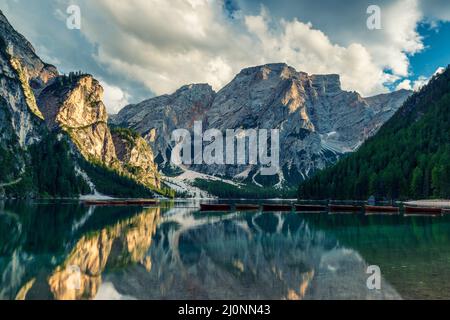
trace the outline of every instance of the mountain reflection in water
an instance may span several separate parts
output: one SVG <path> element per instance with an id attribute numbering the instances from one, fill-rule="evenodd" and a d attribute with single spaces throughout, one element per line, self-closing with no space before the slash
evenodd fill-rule
<path id="1" fill-rule="evenodd" d="M 422 265 L 420 261 L 410 262 L 427 247 L 429 254 L 435 248 L 442 254 L 442 247 L 449 253 L 449 220 L 439 221 L 423 218 L 305 215 L 290 213 L 247 213 L 209 214 L 197 212 L 193 203 L 165 203 L 160 207 L 144 209 L 139 207 L 95 208 L 69 203 L 5 203 L 0 209 L 0 299 L 277 299 L 396 299 L 432 295 L 433 282 L 427 283 L 421 288 L 409 282 L 413 274 L 407 269 Z M 369 263 L 380 265 L 383 277 L 381 290 L 368 290 L 366 283 L 369 276 L 366 272 Z M 404 248 L 409 243 L 415 245 L 412 252 Z M 405 276 L 401 277 L 401 265 L 406 265 Z"/>

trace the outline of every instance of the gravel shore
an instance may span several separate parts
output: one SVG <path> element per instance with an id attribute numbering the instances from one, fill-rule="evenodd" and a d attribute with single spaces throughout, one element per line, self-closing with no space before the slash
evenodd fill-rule
<path id="1" fill-rule="evenodd" d="M 419 200 L 415 201 L 405 202 L 405 204 L 410 205 L 418 206 L 431 207 L 437 207 L 450 209 L 450 200 Z"/>

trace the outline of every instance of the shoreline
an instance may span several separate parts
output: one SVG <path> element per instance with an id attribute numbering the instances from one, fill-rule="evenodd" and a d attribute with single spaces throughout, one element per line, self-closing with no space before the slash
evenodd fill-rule
<path id="1" fill-rule="evenodd" d="M 304 202 L 309 203 L 330 201 L 334 203 L 349 203 L 353 202 L 355 203 L 368 202 L 363 200 L 308 200 L 304 199 L 300 200 L 296 199 L 287 199 L 277 198 L 265 199 L 243 198 L 210 198 L 199 197 L 195 198 L 175 198 L 171 199 L 165 198 L 153 198 L 151 199 L 180 201 L 222 201 L 254 201 L 285 202 L 295 202 L 302 203 Z M 42 197 L 32 198 L 16 198 L 0 197 L 0 201 L 26 201 L 59 200 L 88 201 L 97 200 L 106 200 L 104 201 L 112 200 L 135 199 L 142 199 L 140 198 L 119 198 L 98 194 L 94 195 L 90 195 L 70 198 L 71 197 L 51 198 Z M 396 201 L 396 203 L 413 206 L 450 209 L 450 200 L 444 199 L 423 199 L 421 200 Z"/>
<path id="2" fill-rule="evenodd" d="M 450 200 L 445 200 L 442 199 L 438 200 L 416 200 L 412 201 L 404 202 L 405 205 L 409 205 L 425 207 L 434 208 L 439 208 L 450 209 Z"/>

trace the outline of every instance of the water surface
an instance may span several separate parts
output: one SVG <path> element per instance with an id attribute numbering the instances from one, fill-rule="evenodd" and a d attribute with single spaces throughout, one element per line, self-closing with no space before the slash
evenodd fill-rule
<path id="1" fill-rule="evenodd" d="M 134 207 L 87 207 L 75 201 L 54 202 L 41 201 L 37 202 L 0 202 L 0 299 L 450 299 L 450 217 L 423 217 L 344 215 L 252 212 L 202 213 L 198 211 L 199 203 L 191 201 L 167 202 L 152 208 Z M 369 290 L 366 283 L 369 276 L 366 272 L 368 265 L 379 265 L 382 275 L 382 290 Z"/>

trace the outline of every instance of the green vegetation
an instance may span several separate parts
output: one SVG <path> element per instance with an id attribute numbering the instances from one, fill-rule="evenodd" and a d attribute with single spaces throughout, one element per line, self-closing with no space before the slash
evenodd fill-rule
<path id="1" fill-rule="evenodd" d="M 42 142 L 34 145 L 30 148 L 32 171 L 34 174 L 34 182 L 41 195 L 47 194 L 52 197 L 77 196 L 80 194 L 90 193 L 90 189 L 82 177 L 75 174 L 75 169 L 73 160 L 70 153 L 70 147 L 64 138 L 59 137 L 55 134 L 50 134 L 48 138 L 44 138 Z"/>
<path id="2" fill-rule="evenodd" d="M 77 72 L 70 72 L 68 75 L 64 74 L 57 77 L 55 82 L 51 85 L 52 89 L 57 90 L 59 90 L 65 88 L 69 88 L 77 81 L 81 78 L 89 74 L 85 73 L 81 72 L 83 71 L 79 71 Z"/>
<path id="3" fill-rule="evenodd" d="M 101 193 L 117 197 L 142 197 L 144 198 L 153 197 L 153 192 L 148 188 L 136 182 L 132 179 L 124 175 L 121 175 L 116 171 L 102 164 L 94 162 L 89 162 L 83 159 L 80 159 L 80 166 L 90 178 L 96 187 L 97 190 Z"/>
<path id="4" fill-rule="evenodd" d="M 423 89 L 409 98 L 393 118 L 384 125 L 376 136 L 370 139 L 355 153 L 348 156 L 334 166 L 319 173 L 299 186 L 299 198 L 316 199 L 332 198 L 337 199 L 366 199 L 373 194 L 379 198 L 397 199 L 418 198 L 450 198 L 450 67 L 444 73 L 436 77 Z"/>
<path id="5" fill-rule="evenodd" d="M 199 179 L 196 179 L 193 184 L 194 186 L 203 190 L 214 196 L 221 198 L 235 199 L 237 198 L 256 199 L 291 198 L 295 198 L 296 194 L 296 190 L 290 189 L 263 188 L 253 185 L 244 185 L 240 187 L 223 182 L 219 181 L 215 181 Z"/>
<path id="6" fill-rule="evenodd" d="M 89 187 L 83 179 L 75 173 L 75 167 L 70 152 L 70 148 L 67 142 L 64 138 L 58 138 L 57 134 L 53 133 L 48 135 L 42 139 L 42 141 L 32 146 L 28 150 L 28 154 L 27 165 L 19 183 L 5 188 L 5 193 L 10 196 L 17 197 L 35 196 L 48 197 L 76 197 L 80 194 L 90 193 Z"/>
<path id="7" fill-rule="evenodd" d="M 134 144 L 136 139 L 140 138 L 140 136 L 137 132 L 133 130 L 128 128 L 124 128 L 115 126 L 109 126 L 111 133 L 112 134 L 116 134 L 122 138 L 127 140 L 133 147 Z"/>
<path id="8" fill-rule="evenodd" d="M 121 174 L 114 170 L 98 162 L 89 162 L 81 158 L 79 162 L 81 168 L 90 178 L 99 192 L 111 196 L 125 198 L 150 198 L 157 194 L 170 198 L 175 198 L 175 191 L 169 188 L 164 185 L 160 188 L 150 188 L 139 183 L 125 174 Z"/>
<path id="9" fill-rule="evenodd" d="M 161 188 L 156 189 L 155 192 L 165 197 L 173 199 L 173 198 L 178 197 L 179 197 L 180 194 L 163 183 L 162 184 Z"/>
<path id="10" fill-rule="evenodd" d="M 20 176 L 24 163 L 24 154 L 19 146 L 18 140 L 14 132 L 11 122 L 11 114 L 7 106 L 6 100 L 2 97 L 0 97 L 0 123 L 3 123 L 0 127 L 0 185 L 8 183 L 15 180 Z"/>

